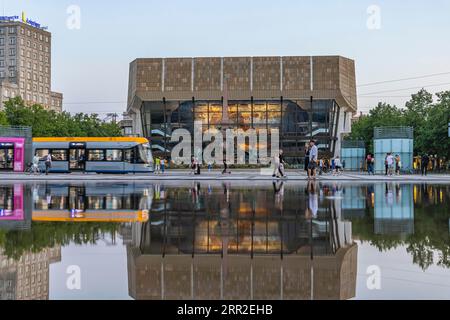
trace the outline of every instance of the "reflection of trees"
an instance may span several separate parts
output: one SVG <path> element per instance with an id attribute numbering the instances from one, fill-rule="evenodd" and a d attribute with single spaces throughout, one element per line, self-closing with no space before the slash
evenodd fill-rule
<path id="1" fill-rule="evenodd" d="M 101 239 L 102 235 L 109 234 L 114 234 L 119 229 L 119 224 L 109 223 L 79 223 L 33 222 L 31 230 L 23 231 L 0 231 L 0 247 L 4 249 L 4 254 L 8 257 L 17 260 L 26 252 L 38 253 L 45 248 L 51 248 L 60 245 L 66 245 L 72 242 L 76 244 L 95 244 L 97 240 Z"/>
<path id="2" fill-rule="evenodd" d="M 366 241 L 383 252 L 402 246 L 406 246 L 408 253 L 413 257 L 413 263 L 418 265 L 424 270 L 428 269 L 431 265 L 435 264 L 441 267 L 450 268 L 450 238 L 448 226 L 449 214 L 447 205 L 442 204 L 437 206 L 423 206 L 415 209 L 415 219 L 414 234 L 408 235 L 380 235 L 374 234 L 374 226 L 373 209 L 368 209 L 364 218 L 352 220 L 353 234 L 362 241 Z M 437 262 L 433 252 L 437 252 Z"/>

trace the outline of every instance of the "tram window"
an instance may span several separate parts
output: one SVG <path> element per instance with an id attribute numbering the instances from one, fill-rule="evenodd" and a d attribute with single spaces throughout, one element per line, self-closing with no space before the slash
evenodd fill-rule
<path id="1" fill-rule="evenodd" d="M 106 160 L 109 161 L 122 161 L 122 157 L 123 153 L 122 150 L 106 150 Z"/>
<path id="2" fill-rule="evenodd" d="M 36 153 L 40 159 L 42 159 L 49 154 L 49 149 L 38 149 L 37 148 Z"/>
<path id="3" fill-rule="evenodd" d="M 88 161 L 105 161 L 105 154 L 104 150 L 89 150 L 88 157 Z"/>
<path id="4" fill-rule="evenodd" d="M 52 159 L 55 161 L 68 161 L 67 152 L 67 150 L 51 150 Z"/>
<path id="5" fill-rule="evenodd" d="M 134 163 L 134 149 L 128 149 L 124 151 L 124 160 L 125 162 Z"/>

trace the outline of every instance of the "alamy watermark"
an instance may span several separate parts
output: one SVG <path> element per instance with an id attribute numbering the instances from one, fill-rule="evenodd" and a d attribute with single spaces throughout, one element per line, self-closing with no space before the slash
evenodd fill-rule
<path id="1" fill-rule="evenodd" d="M 279 155 L 280 151 L 279 146 L 279 129 L 270 129 L 270 156 L 269 153 L 269 129 L 247 129 L 249 130 L 227 128 L 229 129 L 223 129 L 213 128 L 203 131 L 203 121 L 195 121 L 193 139 L 190 132 L 185 129 L 177 129 L 172 134 L 171 143 L 178 143 L 172 150 L 172 159 L 177 165 L 190 163 L 193 156 L 198 162 L 221 164 L 224 160 L 230 165 L 234 164 L 243 165 L 247 164 L 246 158 L 246 154 L 248 154 L 248 164 L 255 164 L 268 165 L 275 156 Z M 192 141 L 194 145 L 194 149 L 192 154 Z M 209 144 L 203 149 L 205 142 Z"/>

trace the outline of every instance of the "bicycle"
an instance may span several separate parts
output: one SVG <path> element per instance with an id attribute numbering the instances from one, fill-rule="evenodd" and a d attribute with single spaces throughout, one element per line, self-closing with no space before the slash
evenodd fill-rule
<path id="1" fill-rule="evenodd" d="M 42 171 L 39 165 L 35 166 L 34 164 L 30 163 L 29 163 L 26 168 L 25 173 L 29 175 L 35 174 L 39 175 L 42 174 Z"/>

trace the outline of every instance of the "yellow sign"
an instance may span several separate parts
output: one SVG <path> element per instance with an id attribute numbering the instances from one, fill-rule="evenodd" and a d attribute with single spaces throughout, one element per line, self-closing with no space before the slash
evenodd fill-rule
<path id="1" fill-rule="evenodd" d="M 26 12 L 24 11 L 22 11 L 22 22 L 27 23 L 26 14 Z"/>

